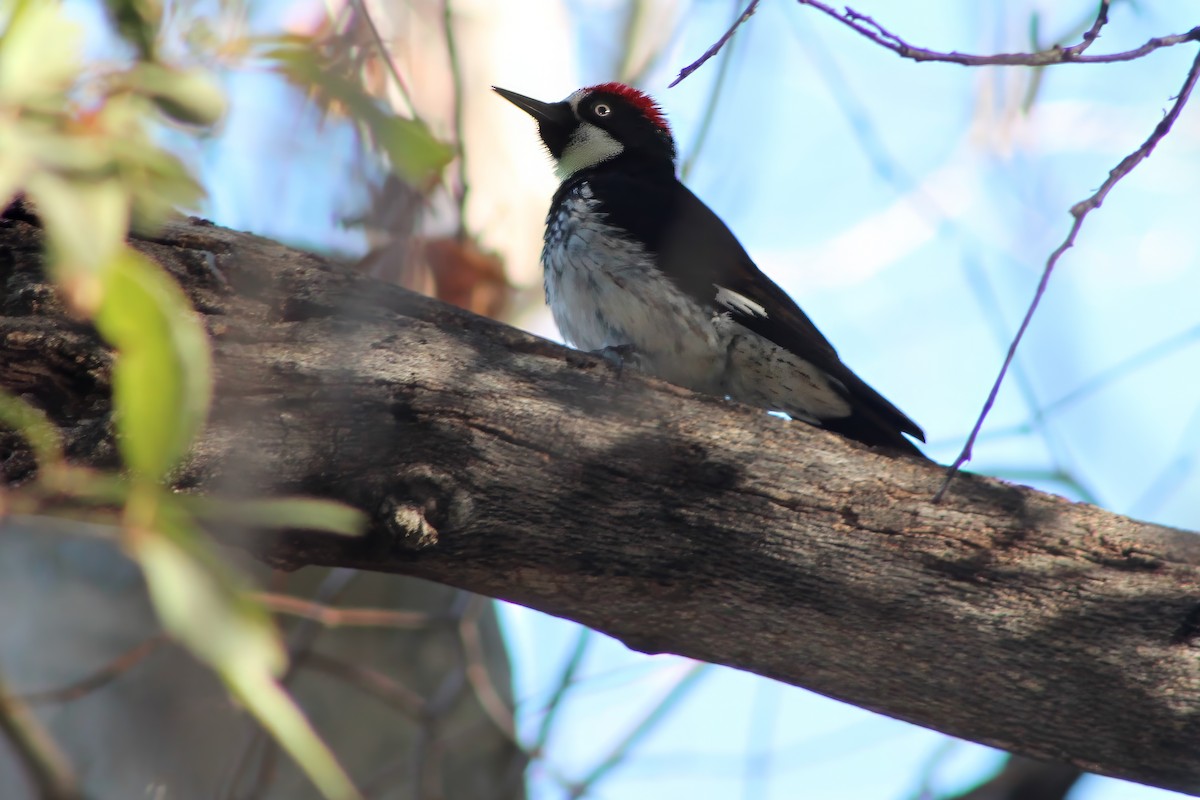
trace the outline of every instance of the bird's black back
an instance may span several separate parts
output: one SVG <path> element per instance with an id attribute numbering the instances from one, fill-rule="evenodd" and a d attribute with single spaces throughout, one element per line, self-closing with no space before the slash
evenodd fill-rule
<path id="1" fill-rule="evenodd" d="M 835 385 L 851 406 L 850 416 L 822 420 L 823 427 L 870 445 L 889 447 L 919 454 L 919 450 L 901 434 L 907 433 L 924 442 L 923 430 L 842 363 L 831 344 L 789 296 L 757 268 L 738 240 L 720 218 L 660 164 L 641 163 L 621 157 L 575 174 L 559 187 L 552 208 L 577 184 L 586 180 L 608 223 L 619 228 L 654 253 L 660 270 L 699 304 L 728 312 L 740 325 L 813 364 L 834 380 Z M 766 312 L 765 317 L 732 307 L 716 306 L 717 286 L 733 291 L 760 305 Z"/>

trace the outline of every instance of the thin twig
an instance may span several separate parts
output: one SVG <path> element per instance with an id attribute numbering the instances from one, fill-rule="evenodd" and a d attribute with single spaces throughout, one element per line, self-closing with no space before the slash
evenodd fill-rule
<path id="1" fill-rule="evenodd" d="M 353 686 L 371 694 L 408 717 L 419 718 L 425 714 L 425 700 L 416 692 L 404 686 L 387 675 L 373 668 L 331 657 L 314 650 L 306 656 L 306 667 L 322 672 L 341 679 Z"/>
<path id="2" fill-rule="evenodd" d="M 760 0 L 750 0 L 744 11 L 740 14 L 723 36 L 713 45 L 697 60 L 683 69 L 675 80 L 670 83 L 668 88 L 674 87 L 684 79 L 694 72 L 707 61 L 718 53 L 722 47 L 726 44 L 736 31 L 738 27 L 750 18 L 755 12 Z"/>
<path id="3" fill-rule="evenodd" d="M 680 168 L 680 175 L 684 180 L 688 177 L 707 139 L 714 121 L 718 104 L 728 73 L 736 43 L 732 40 L 722 53 L 715 81 L 712 89 L 709 94 L 703 116 L 692 144 L 687 155 Z M 735 13 L 739 0 L 733 0 Z"/>
<path id="4" fill-rule="evenodd" d="M 1048 416 L 1100 389 L 1127 373 L 1146 366 L 1200 339 L 1200 325 L 1196 325 L 1173 336 L 1159 341 L 1098 373 L 1066 394 L 1045 405 L 1039 412 L 1039 416 Z"/>
<path id="5" fill-rule="evenodd" d="M 1096 392 L 1128 374 L 1145 367 L 1200 339 L 1200 325 L 1196 325 L 1170 337 L 1159 341 L 1096 374 L 1067 393 L 1037 409 L 1033 417 L 1028 421 L 981 433 L 976 441 L 989 441 L 1032 433 L 1034 424 L 1043 422 L 1052 415 Z M 929 442 L 929 446 L 935 449 L 959 440 L 961 435 Z"/>
<path id="6" fill-rule="evenodd" d="M 157 633 L 148 637 L 83 679 L 59 688 L 25 693 L 20 696 L 20 700 L 30 705 L 66 703 L 79 699 L 107 685 L 139 663 L 167 641 L 165 634 Z"/>
<path id="7" fill-rule="evenodd" d="M 545 710 L 533 746 L 533 752 L 538 755 L 542 754 L 547 744 L 561 705 L 568 691 L 575 681 L 575 677 L 594 638 L 592 630 L 581 626 L 577 634 L 576 640 Z"/>
<path id="8" fill-rule="evenodd" d="M 1100 28 L 1107 19 L 1107 3 L 1103 7 L 1095 25 L 1084 34 L 1084 41 L 1066 48 L 1057 46 L 1033 53 L 1005 53 L 982 55 L 936 51 L 911 45 L 870 17 L 848 8 L 840 12 L 818 0 L 796 0 L 799 4 L 809 6 L 844 24 L 874 42 L 906 58 L 919 62 L 926 61 L 952 63 L 968 66 L 1043 66 L 1072 63 L 1109 63 L 1134 60 L 1158 49 L 1200 40 L 1200 25 L 1184 33 L 1152 38 L 1138 48 L 1105 55 L 1085 55 L 1081 53 L 1092 43 L 1085 37 L 1094 31 L 1093 39 L 1097 36 Z"/>
<path id="9" fill-rule="evenodd" d="M 417 630 L 427 627 L 437 620 L 433 615 L 420 612 L 373 608 L 338 608 L 294 596 L 268 592 L 260 592 L 253 595 L 254 599 L 271 612 L 296 616 L 318 623 L 325 627 L 372 627 Z"/>
<path id="10" fill-rule="evenodd" d="M 756 683 L 754 697 L 751 704 L 745 753 L 743 788 L 743 800 L 753 800 L 767 797 L 770 793 L 771 780 L 774 776 L 772 741 L 775 735 L 781 708 L 780 697 L 781 685 L 772 681 L 760 681 Z"/>
<path id="11" fill-rule="evenodd" d="M 995 401 L 1009 366 L 1046 289 L 1050 277 L 1060 257 L 1073 245 L 1084 220 L 1090 212 L 1100 206 L 1111 189 L 1140 163 L 1150 155 L 1159 142 L 1168 134 L 1188 100 L 1200 74 L 1200 51 L 1198 51 L 1174 103 L 1143 144 L 1110 171 L 1109 176 L 1098 190 L 1089 197 L 1073 206 L 1070 211 L 1074 221 L 1065 240 L 1048 258 L 1033 298 L 1010 346 L 1000 370 L 979 416 L 960 455 L 948 469 L 945 479 L 933 498 L 934 503 L 941 500 L 958 470 L 971 456 L 972 448 L 982 426 Z"/>
<path id="12" fill-rule="evenodd" d="M 1157 474 L 1130 507 L 1132 513 L 1137 513 L 1140 518 L 1149 518 L 1186 483 L 1195 467 L 1197 452 L 1197 443 L 1200 439 L 1200 404 L 1194 408 L 1189 419 L 1176 439 L 1175 454 Z"/>
<path id="13" fill-rule="evenodd" d="M 982 246 L 977 236 L 956 220 L 889 151 L 878 131 L 867 106 L 842 72 L 836 60 L 815 33 L 810 34 L 796 16 L 792 16 L 793 31 L 801 43 L 801 48 L 820 72 L 872 169 L 899 192 L 906 193 L 909 205 L 936 230 L 946 230 L 960 246 L 959 263 L 1000 347 L 1006 347 L 1012 335 L 986 278 L 978 252 Z M 1031 410 L 1038 408 L 1038 400 L 1031 381 L 1020 362 L 1015 361 L 1013 367 L 1018 387 Z M 1055 450 L 1052 436 L 1044 426 L 1039 426 L 1039 430 L 1059 469 L 1062 460 Z M 1026 422 L 1026 432 L 1033 432 L 1032 425 Z"/>
<path id="14" fill-rule="evenodd" d="M 0 674 L 0 730 L 8 739 L 16 756 L 26 769 L 40 800 L 75 800 L 81 797 L 76 777 L 70 763 L 53 738 L 40 722 L 26 703 L 9 692 L 4 677 Z"/>
<path id="15" fill-rule="evenodd" d="M 584 778 L 570 787 L 569 796 L 573 800 L 583 797 L 593 786 L 626 758 L 634 746 L 653 730 L 668 712 L 674 709 L 694 687 L 701 678 L 710 671 L 712 664 L 697 663 L 690 666 L 683 675 L 671 688 L 638 722 L 598 765 L 592 768 Z"/>
<path id="16" fill-rule="evenodd" d="M 498 730 L 512 742 L 519 746 L 513 719 L 513 709 L 505 703 L 494 683 L 485 661 L 479 621 L 487 602 L 480 596 L 472 596 L 471 602 L 457 627 L 466 665 L 466 676 L 483 711 L 496 726 Z"/>
<path id="17" fill-rule="evenodd" d="M 1081 42 L 1063 49 L 1064 51 L 1074 56 L 1078 56 L 1091 46 L 1098 37 L 1101 29 L 1108 21 L 1108 16 L 1111 0 L 1101 0 L 1099 9 L 1095 20 L 1090 28 L 1082 34 Z"/>
<path id="18" fill-rule="evenodd" d="M 251 772 L 255 754 L 262 750 L 262 756 L 258 763 L 258 769 L 254 771 L 250 790 L 243 796 L 250 798 L 261 796 L 269 783 L 278 751 L 274 741 L 262 728 L 257 726 L 252 729 L 248 741 L 231 770 L 222 798 L 230 800 L 236 796 L 237 788 Z M 302 619 L 290 634 L 288 645 L 289 665 L 281 681 L 285 685 L 290 684 L 323 628 L 313 620 Z M 313 602 L 323 605 L 331 604 L 360 574 L 357 570 L 341 567 L 332 569 L 322 580 L 315 593 Z"/>
<path id="19" fill-rule="evenodd" d="M 453 14 L 451 0 L 443 0 L 443 19 L 445 42 L 452 80 L 455 145 L 458 167 L 458 182 L 455 200 L 458 212 L 457 234 L 461 240 L 466 232 L 466 209 L 469 190 L 464 129 L 464 93 L 462 73 L 453 25 Z"/>
<path id="20" fill-rule="evenodd" d="M 933 787 L 939 769 L 961 742 L 951 737 L 945 737 L 934 749 L 921 766 L 919 772 L 918 787 L 909 800 L 933 800 L 938 796 Z"/>
<path id="21" fill-rule="evenodd" d="M 359 17 L 363 19 L 385 65 L 401 97 L 407 105 L 410 116 L 414 121 L 424 124 L 419 114 L 406 83 L 399 72 L 391 53 L 363 0 L 352 0 L 353 5 Z"/>
<path id="22" fill-rule="evenodd" d="M 632 85 L 638 84 L 637 77 L 633 72 L 632 63 L 638 29 L 644 19 L 646 8 L 645 0 L 634 0 L 626 5 L 627 11 L 620 39 L 622 43 L 618 64 L 613 72 L 619 81 Z"/>

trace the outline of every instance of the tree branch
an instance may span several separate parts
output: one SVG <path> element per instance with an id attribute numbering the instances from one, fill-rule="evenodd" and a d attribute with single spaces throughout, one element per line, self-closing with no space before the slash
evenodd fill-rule
<path id="1" fill-rule="evenodd" d="M 180 488 L 218 492 L 305 492 L 349 501 L 373 515 L 373 531 L 360 541 L 298 533 L 271 539 L 229 530 L 215 532 L 280 566 L 335 565 L 421 576 L 574 619 L 647 652 L 673 652 L 762 674 L 887 714 L 1012 751 L 1182 791 L 1200 792 L 1200 591 L 1200 538 L 1001 482 L 967 475 L 938 506 L 929 501 L 942 473 L 935 465 L 878 454 L 832 434 L 668 385 L 433 301 L 335 269 L 320 259 L 268 241 L 195 222 L 172 224 L 157 240 L 134 243 L 179 278 L 205 319 L 214 341 L 218 381 L 212 423 L 178 480 Z M 0 223 L 0 257 L 6 289 L 0 300 L 0 382 L 37 403 L 62 424 L 72 459 L 112 464 L 107 355 L 88 330 L 67 319 L 40 274 L 42 234 L 19 210 Z M 29 476 L 31 462 L 11 436 L 0 436 L 0 464 L 10 482 Z"/>
<path id="2" fill-rule="evenodd" d="M 1099 208 L 1113 187 L 1151 154 L 1161 140 L 1168 134 L 1191 95 L 1200 74 L 1200 51 L 1198 51 L 1171 108 L 1140 147 L 1126 157 L 1109 172 L 1109 176 L 1093 194 L 1070 208 L 1073 222 L 1065 238 L 1047 259 L 1033 297 L 1011 342 L 996 378 L 973 427 L 959 455 L 948 469 L 945 479 L 934 496 L 934 502 L 940 502 L 957 472 L 971 457 L 974 444 L 994 403 L 1018 348 L 1047 288 L 1052 273 L 1063 254 L 1074 245 L 1085 219 L 1090 212 Z"/>
<path id="3" fill-rule="evenodd" d="M 983 55 L 936 51 L 912 45 L 867 15 L 847 7 L 841 12 L 818 0 L 797 0 L 798 4 L 811 7 L 845 25 L 875 43 L 911 60 L 951 63 L 967 66 L 1019 66 L 1042 67 L 1060 64 L 1107 63 L 1135 60 L 1162 48 L 1200 40 L 1200 25 L 1182 33 L 1152 38 L 1138 48 L 1109 54 L 1085 55 L 1084 51 L 1098 38 L 1100 30 L 1106 22 L 1110 0 L 1102 0 L 1096 21 L 1077 44 L 1066 47 L 1058 46 L 1032 53 L 1002 53 Z"/>

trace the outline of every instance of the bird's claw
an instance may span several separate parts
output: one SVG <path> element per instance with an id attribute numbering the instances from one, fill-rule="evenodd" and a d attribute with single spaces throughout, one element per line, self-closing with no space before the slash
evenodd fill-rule
<path id="1" fill-rule="evenodd" d="M 634 363 L 637 352 L 635 347 L 631 344 L 624 344 L 620 345 L 612 345 L 590 352 L 604 359 L 615 366 L 619 376 L 623 371 L 626 365 Z"/>

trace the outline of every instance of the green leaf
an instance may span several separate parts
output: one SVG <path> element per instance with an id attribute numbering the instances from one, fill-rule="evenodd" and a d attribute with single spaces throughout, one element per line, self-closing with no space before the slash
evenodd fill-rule
<path id="1" fill-rule="evenodd" d="M 26 188 L 45 224 L 53 255 L 53 268 L 56 280 L 63 281 L 96 275 L 108 267 L 123 249 L 129 222 L 129 197 L 120 180 L 115 176 L 94 179 L 72 180 L 44 169 L 31 174 Z"/>
<path id="2" fill-rule="evenodd" d="M 39 467 L 43 470 L 61 465 L 63 459 L 63 450 L 61 437 L 57 428 L 42 411 L 22 399 L 0 389 L 0 424 L 12 429 L 21 435 L 29 443 Z"/>
<path id="3" fill-rule="evenodd" d="M 353 118 L 365 129 L 377 147 L 386 154 L 395 172 L 412 185 L 424 189 L 437 183 L 444 169 L 454 157 L 453 148 L 435 138 L 426 126 L 414 120 L 400 117 L 386 110 L 364 89 L 358 80 L 337 71 L 326 61 L 322 60 L 315 46 L 307 39 L 292 37 L 273 40 L 281 45 L 265 51 L 265 57 L 276 62 L 279 70 L 292 82 L 307 91 L 315 91 L 326 104 L 332 101 L 342 104 Z"/>
<path id="4" fill-rule="evenodd" d="M 33 160 L 29 152 L 29 142 L 22 125 L 10 120 L 0 124 L 0 208 L 6 208 L 25 181 L 33 166 Z"/>
<path id="5" fill-rule="evenodd" d="M 231 690 L 268 731 L 329 800 L 361 800 L 361 796 L 348 776 L 285 688 L 268 675 L 248 670 L 241 670 L 235 673 L 222 675 Z"/>
<path id="6" fill-rule="evenodd" d="M 321 740 L 302 711 L 276 679 L 286 665 L 286 651 L 268 614 L 245 590 L 192 525 L 186 514 L 165 491 L 150 485 L 134 502 L 153 505 L 154 528 L 127 531 L 131 552 L 142 567 L 154 606 L 165 628 L 199 658 L 216 671 L 230 690 L 276 739 L 329 800 L 356 800 L 361 797 L 329 748 Z"/>
<path id="7" fill-rule="evenodd" d="M 181 70 L 169 68 L 156 63 L 140 63 L 127 76 L 132 87 L 151 98 L 164 113 L 182 124 L 201 126 L 211 126 L 221 119 L 226 109 L 225 97 L 219 86 L 202 69 Z"/>
<path id="8" fill-rule="evenodd" d="M 368 519 L 363 512 L 340 502 L 313 498 L 286 498 L 255 500 L 234 500 L 208 497 L 182 496 L 178 499 L 196 516 L 207 521 L 236 524 L 256 528 L 314 530 L 346 536 L 362 535 Z"/>
<path id="9" fill-rule="evenodd" d="M 83 40 L 81 27 L 67 18 L 59 3 L 42 0 L 5 0 L 0 6 L 0 76 L 0 105 L 19 105 L 42 100 L 45 96 L 66 92 L 79 75 Z"/>
<path id="10" fill-rule="evenodd" d="M 424 125 L 413 120 L 381 112 L 377 114 L 362 114 L 360 120 L 379 147 L 385 152 L 398 175 L 418 188 L 425 188 L 437 183 L 443 170 L 453 158 L 454 152 L 452 147 L 435 139 Z"/>
<path id="11" fill-rule="evenodd" d="M 286 653 L 266 611 L 240 590 L 237 580 L 199 533 L 193 530 L 187 515 L 172 507 L 173 498 L 163 490 L 142 485 L 140 501 L 154 504 L 149 522 L 156 527 L 128 531 L 128 538 L 132 552 L 142 567 L 156 611 L 165 627 L 200 659 L 220 670 L 254 668 L 269 674 L 279 674 L 286 664 Z"/>
<path id="12" fill-rule="evenodd" d="M 118 350 L 113 370 L 113 395 L 119 446 L 126 465 L 138 476 L 158 481 L 177 464 L 205 422 L 211 397 L 211 356 L 205 331 L 181 289 L 163 270 L 134 251 L 126 247 L 106 269 L 102 302 L 94 322 L 104 338 Z"/>
<path id="13" fill-rule="evenodd" d="M 161 0 L 103 0 L 110 18 L 120 35 L 136 48 L 142 60 L 149 61 L 155 58 L 155 47 L 157 35 L 162 23 L 163 5 Z"/>

